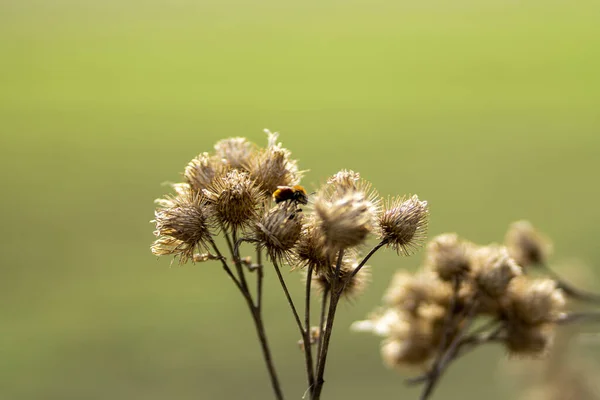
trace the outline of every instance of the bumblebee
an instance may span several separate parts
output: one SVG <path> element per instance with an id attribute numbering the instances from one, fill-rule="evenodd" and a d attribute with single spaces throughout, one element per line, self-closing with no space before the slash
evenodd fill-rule
<path id="1" fill-rule="evenodd" d="M 296 185 L 292 187 L 288 186 L 278 186 L 277 190 L 273 194 L 273 198 L 277 204 L 278 203 L 289 201 L 292 203 L 307 205 L 308 201 L 308 196 L 306 191 L 301 185 Z"/>

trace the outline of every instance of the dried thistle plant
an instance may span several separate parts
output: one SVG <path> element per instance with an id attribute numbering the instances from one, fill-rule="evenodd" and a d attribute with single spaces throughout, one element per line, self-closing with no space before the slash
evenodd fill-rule
<path id="1" fill-rule="evenodd" d="M 558 326 L 584 321 L 600 320 L 598 310 L 575 311 L 572 304 L 567 309 L 567 299 L 583 301 L 593 305 L 598 305 L 597 297 L 589 293 L 584 293 L 563 281 L 547 265 L 550 249 L 549 241 L 535 230 L 530 223 L 522 221 L 511 225 L 504 245 L 478 246 L 460 238 L 455 234 L 446 234 L 435 237 L 427 246 L 423 268 L 414 274 L 401 271 L 394 276 L 384 297 L 385 307 L 372 314 L 367 320 L 354 322 L 353 329 L 357 331 L 367 331 L 383 337 L 381 352 L 384 364 L 392 368 L 421 370 L 423 374 L 406 382 L 410 384 L 424 384 L 420 399 L 428 399 L 445 371 L 453 361 L 483 344 L 500 343 L 513 358 L 539 358 L 547 354 L 552 345 Z M 534 277 L 529 272 L 538 266 L 551 277 Z"/>
<path id="2" fill-rule="evenodd" d="M 173 185 L 174 194 L 157 201 L 155 241 L 151 248 L 155 255 L 170 255 L 178 258 L 180 263 L 217 261 L 240 292 L 247 305 L 254 323 L 276 399 L 284 398 L 271 353 L 262 316 L 263 279 L 270 270 L 266 262 L 271 263 L 287 300 L 300 337 L 300 347 L 304 353 L 308 395 L 311 400 L 321 399 L 328 351 L 339 301 L 355 299 L 365 289 L 370 277 L 370 268 L 365 264 L 381 247 L 390 247 L 401 255 L 408 255 L 421 246 L 426 234 L 429 213 L 427 202 L 420 201 L 417 196 L 392 198 L 382 207 L 383 201 L 369 183 L 356 171 L 342 170 L 334 174 L 307 200 L 307 191 L 299 185 L 303 173 L 289 151 L 278 140 L 278 134 L 267 131 L 267 147 L 261 148 L 241 137 L 220 140 L 214 147 L 214 152 L 203 152 L 188 163 L 183 174 L 185 182 Z M 293 270 L 301 270 L 305 288 L 302 310 L 291 297 L 281 270 L 286 264 Z M 312 324 L 311 308 L 313 291 L 321 299 L 317 325 Z M 378 239 L 379 243 L 363 256 L 362 251 L 371 238 Z M 252 248 L 252 256 L 241 256 L 248 247 Z M 227 245 L 227 252 L 219 248 L 221 241 Z M 257 289 L 250 290 L 252 275 Z"/>
<path id="3" fill-rule="evenodd" d="M 427 232 L 429 213 L 428 203 L 415 195 L 391 197 L 384 201 L 359 173 L 344 169 L 334 174 L 311 195 L 299 184 L 303 174 L 290 152 L 278 140 L 279 134 L 267 131 L 267 145 L 262 148 L 241 137 L 225 139 L 217 142 L 212 153 L 202 152 L 188 163 L 183 173 L 185 182 L 172 185 L 174 193 L 158 200 L 154 219 L 156 240 L 150 247 L 156 256 L 172 256 L 181 264 L 188 262 L 218 262 L 244 299 L 254 324 L 275 397 L 281 400 L 284 396 L 270 349 L 263 317 L 263 283 L 265 275 L 274 270 L 290 308 L 290 314 L 298 329 L 299 344 L 304 356 L 308 399 L 321 399 L 328 354 L 339 301 L 352 301 L 364 291 L 374 268 L 365 265 L 378 250 L 388 247 L 401 256 L 408 256 L 423 245 Z M 410 382 L 425 384 L 420 399 L 427 399 L 450 364 L 464 354 L 486 343 L 500 343 L 512 357 L 540 357 L 548 352 L 558 325 L 600 319 L 600 314 L 592 310 L 576 311 L 567 308 L 567 299 L 598 305 L 600 297 L 576 288 L 559 277 L 548 265 L 551 249 L 550 241 L 527 222 L 521 221 L 510 226 L 504 245 L 478 246 L 451 233 L 433 238 L 427 246 L 423 268 L 416 273 L 397 272 L 384 296 L 385 305 L 366 320 L 353 324 L 355 330 L 370 331 L 383 337 L 381 352 L 385 365 L 395 368 L 417 368 L 425 373 Z M 299 270 L 305 290 L 300 304 L 293 300 L 281 269 Z M 320 298 L 320 308 L 316 319 L 312 314 L 313 293 Z M 376 240 L 375 246 L 363 254 L 371 238 Z M 548 277 L 534 277 L 537 272 L 547 273 Z"/>

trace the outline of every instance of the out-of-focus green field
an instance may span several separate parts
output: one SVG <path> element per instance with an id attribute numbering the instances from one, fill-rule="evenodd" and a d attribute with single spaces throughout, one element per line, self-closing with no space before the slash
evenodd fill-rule
<path id="1" fill-rule="evenodd" d="M 555 239 L 556 261 L 577 257 L 593 268 L 600 266 L 600 188 L 600 3 L 593 1 L 322 1 L 66 1 L 4 1 L 0 5 L 0 174 L 2 179 L 0 313 L 0 400 L 269 399 L 271 393 L 251 322 L 241 299 L 216 263 L 169 267 L 169 260 L 151 256 L 153 199 L 168 191 L 161 183 L 178 180 L 187 161 L 222 137 L 243 135 L 263 145 L 263 128 L 277 129 L 304 169 L 311 169 L 303 183 L 311 190 L 340 168 L 357 169 L 384 194 L 416 193 L 431 203 L 431 235 L 453 230 L 481 243 L 502 240 L 506 226 L 515 219 L 528 218 Z M 419 266 L 420 254 L 400 260 L 389 251 L 373 258 L 373 283 L 357 302 L 339 308 L 325 390 L 327 399 L 414 399 L 418 392 L 404 388 L 400 375 L 381 366 L 377 338 L 350 333 L 347 327 L 375 307 L 394 270 Z M 510 399 L 512 383 L 497 370 L 501 352 L 485 351 L 459 362 L 438 388 L 437 399 Z M 270 273 L 265 312 L 276 361 L 288 399 L 300 399 L 305 390 L 301 355 L 296 344 L 296 328 Z M 289 282 L 299 299 L 301 289 L 299 273 L 290 273 Z"/>

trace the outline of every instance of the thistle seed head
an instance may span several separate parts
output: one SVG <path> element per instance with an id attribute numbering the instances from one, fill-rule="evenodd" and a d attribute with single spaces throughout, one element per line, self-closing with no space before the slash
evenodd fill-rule
<path id="1" fill-rule="evenodd" d="M 254 151 L 254 145 L 245 138 L 243 137 L 231 137 L 233 138 L 224 139 L 217 142 L 214 147 L 218 158 L 224 160 L 229 167 L 236 169 L 243 169 L 248 163 Z"/>
<path id="2" fill-rule="evenodd" d="M 531 279 L 524 276 L 513 278 L 508 287 L 507 296 L 507 312 L 509 319 L 515 323 L 532 326 L 548 323 L 552 323 L 558 320 L 563 313 L 566 302 L 562 290 L 558 289 L 555 281 L 546 278 L 538 279 Z"/>
<path id="3" fill-rule="evenodd" d="M 471 269 L 471 264 L 470 255 L 473 246 L 469 243 L 462 240 L 454 233 L 448 233 L 434 237 L 428 244 L 426 248 L 426 259 L 425 263 L 427 268 L 435 272 L 443 281 L 452 281 L 456 278 L 461 279 L 468 274 Z"/>
<path id="4" fill-rule="evenodd" d="M 398 254 L 409 255 L 421 246 L 427 235 L 427 229 L 429 212 L 427 202 L 419 200 L 418 196 L 415 195 L 408 198 L 404 197 L 397 197 L 389 200 L 378 218 L 378 235 L 380 239 L 386 243 L 388 247 L 392 247 Z"/>
<path id="5" fill-rule="evenodd" d="M 211 239 L 209 228 L 208 219 L 205 213 L 205 207 L 198 193 L 190 192 L 176 197 L 169 197 L 158 201 L 159 207 L 155 213 L 156 229 L 154 233 L 158 238 L 151 247 L 152 253 L 158 256 L 167 255 L 173 255 L 180 258 L 178 263 L 182 264 L 193 258 L 195 250 L 203 250 L 208 248 L 208 243 Z"/>
<path id="6" fill-rule="evenodd" d="M 475 251 L 473 255 L 473 276 L 478 289 L 484 294 L 493 299 L 498 299 L 505 294 L 512 279 L 522 274 L 522 270 L 510 256 L 507 249 L 501 246 L 486 246 Z"/>
<path id="7" fill-rule="evenodd" d="M 373 229 L 374 214 L 375 208 L 373 203 L 368 200 L 363 192 L 349 193 L 338 199 L 331 200 L 327 200 L 321 195 L 317 196 L 314 205 L 318 226 L 323 235 L 325 242 L 325 247 L 329 253 L 335 253 L 341 249 L 357 246 L 364 242 Z"/>
<path id="8" fill-rule="evenodd" d="M 309 217 L 305 217 L 301 233 L 294 252 L 294 265 L 301 268 L 312 267 L 316 274 L 323 272 L 329 265 L 333 263 L 333 258 L 328 256 L 324 244 L 324 239 L 316 220 L 312 214 Z"/>
<path id="9" fill-rule="evenodd" d="M 442 281 L 433 273 L 429 271 L 422 271 L 415 274 L 410 274 L 404 271 L 399 271 L 394 275 L 390 284 L 384 296 L 384 302 L 389 306 L 398 308 L 412 315 L 416 315 L 422 306 L 430 304 L 445 305 L 449 304 L 452 296 L 452 290 L 449 284 Z"/>
<path id="10" fill-rule="evenodd" d="M 245 169 L 249 171 L 250 176 L 263 191 L 265 196 L 269 197 L 276 191 L 279 186 L 293 186 L 298 184 L 302 176 L 302 172 L 298 170 L 297 161 L 291 159 L 291 152 L 287 149 L 282 147 L 282 143 L 277 143 L 278 133 L 272 133 L 267 130 L 268 138 L 268 147 L 260 150 L 252 155 L 245 165 Z"/>
<path id="11" fill-rule="evenodd" d="M 292 253 L 302 231 L 303 213 L 299 212 L 296 208 L 282 203 L 275 206 L 264 214 L 254 226 L 251 236 L 251 240 L 257 242 L 259 247 L 266 249 L 267 253 L 272 260 L 281 262 L 282 261 L 292 264 L 294 260 Z"/>
<path id="12" fill-rule="evenodd" d="M 214 179 L 224 174 L 228 168 L 219 158 L 209 155 L 210 154 L 205 152 L 192 159 L 185 168 L 184 175 L 186 181 L 195 192 L 202 193 L 202 190 L 210 186 Z"/>
<path id="13" fill-rule="evenodd" d="M 554 326 L 547 324 L 533 326 L 514 324 L 507 325 L 507 335 L 504 343 L 510 355 L 517 357 L 540 357 L 547 353 L 552 344 L 554 336 Z"/>
<path id="14" fill-rule="evenodd" d="M 247 173 L 233 169 L 224 176 L 216 178 L 203 192 L 212 213 L 213 218 L 218 226 L 228 229 L 242 229 L 257 221 L 257 210 L 262 201 L 260 190 L 249 177 Z"/>
<path id="15" fill-rule="evenodd" d="M 371 275 L 370 270 L 370 266 L 364 265 L 358 273 L 350 278 L 353 272 L 359 266 L 354 253 L 344 257 L 340 270 L 339 281 L 343 283 L 346 282 L 342 290 L 342 295 L 347 299 L 352 300 L 363 292 L 370 280 Z M 323 268 L 317 273 L 313 275 L 313 283 L 316 289 L 321 293 L 331 289 L 335 275 L 336 266 Z"/>
<path id="16" fill-rule="evenodd" d="M 505 238 L 506 245 L 510 254 L 517 262 L 521 266 L 525 268 L 532 266 L 545 264 L 552 250 L 552 244 L 550 240 L 536 230 L 530 222 L 526 221 L 517 221 L 510 226 Z"/>

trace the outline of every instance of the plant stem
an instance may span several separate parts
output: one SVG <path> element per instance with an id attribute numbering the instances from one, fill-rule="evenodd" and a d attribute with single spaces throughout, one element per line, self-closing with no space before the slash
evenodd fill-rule
<path id="1" fill-rule="evenodd" d="M 314 390 L 314 366 L 312 354 L 311 331 L 310 313 L 311 303 L 311 287 L 313 270 L 313 266 L 311 264 L 308 268 L 307 277 L 305 299 L 305 311 L 304 348 L 307 373 L 309 380 L 309 390 L 311 394 L 311 398 Z"/>
<path id="2" fill-rule="evenodd" d="M 427 400 L 433 392 L 447 366 L 456 354 L 466 331 L 470 328 L 470 326 L 473 321 L 476 314 L 475 311 L 478 305 L 477 299 L 475 300 L 465 316 L 465 322 L 457 333 L 447 349 L 443 353 L 442 357 L 437 359 L 436 362 L 432 368 L 431 372 L 419 400 Z M 458 293 L 457 288 L 459 285 L 455 286 L 456 293 Z"/>
<path id="3" fill-rule="evenodd" d="M 256 247 L 257 269 L 257 285 L 256 304 L 256 308 L 262 311 L 262 291 L 264 274 L 262 262 L 262 249 L 258 246 Z"/>
<path id="4" fill-rule="evenodd" d="M 326 288 L 323 292 L 321 305 L 321 309 L 319 323 L 319 334 L 317 350 L 317 364 L 316 369 L 318 370 L 320 360 L 320 356 L 322 349 L 323 336 L 325 321 L 325 319 L 329 295 L 330 291 Z"/>
<path id="5" fill-rule="evenodd" d="M 595 293 L 588 292 L 577 288 L 571 284 L 565 281 L 555 272 L 546 264 L 539 265 L 548 273 L 552 279 L 556 281 L 557 287 L 561 289 L 568 297 L 585 302 L 597 304 L 600 304 L 600 295 Z"/>
<path id="6" fill-rule="evenodd" d="M 307 329 L 304 328 L 292 298 L 290 294 L 284 279 L 281 273 L 279 265 L 277 260 L 273 259 L 274 268 L 278 277 L 279 281 L 287 299 L 294 316 L 295 320 L 300 331 L 301 336 L 305 350 L 310 348 L 310 340 L 307 334 Z M 309 388 L 314 388 L 314 374 L 312 364 L 312 358 L 310 364 L 308 363 L 309 359 L 306 356 L 309 353 L 305 353 L 306 362 L 307 376 Z"/>
<path id="7" fill-rule="evenodd" d="M 381 241 L 381 242 L 371 249 L 368 253 L 354 270 L 351 275 L 347 278 L 346 283 L 355 276 L 371 257 L 373 255 L 381 248 L 387 244 L 387 241 Z"/>
<path id="8" fill-rule="evenodd" d="M 261 347 L 264 360 L 267 368 L 274 393 L 277 400 L 283 400 L 284 397 L 274 364 L 266 335 L 266 331 L 263 323 L 261 308 L 255 305 L 250 292 L 245 282 L 241 282 L 236 279 L 225 259 L 218 248 L 214 240 L 210 239 L 211 246 L 221 261 L 223 268 L 234 282 L 237 287 L 244 298 L 250 311 Z M 227 235 L 226 238 L 233 258 L 235 259 L 231 242 Z M 240 266 L 238 272 L 243 277 L 243 271 Z M 236 267 L 240 264 L 236 262 Z M 262 279 L 260 284 L 262 287 Z"/>
<path id="9" fill-rule="evenodd" d="M 324 382 L 324 374 L 328 352 L 328 351 L 337 305 L 342 292 L 337 288 L 340 283 L 340 272 L 345 249 L 341 249 L 339 252 L 336 266 L 334 276 L 332 280 L 332 286 L 328 313 L 321 351 L 319 357 L 315 389 L 313 393 L 313 400 L 319 400 Z"/>

